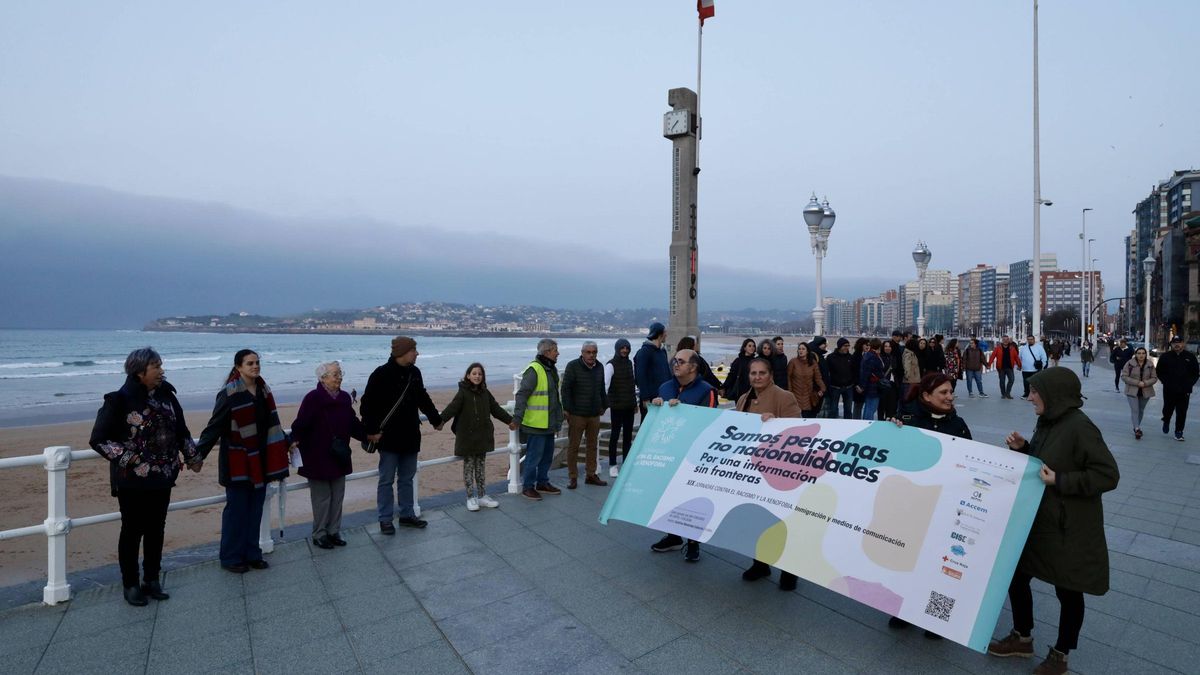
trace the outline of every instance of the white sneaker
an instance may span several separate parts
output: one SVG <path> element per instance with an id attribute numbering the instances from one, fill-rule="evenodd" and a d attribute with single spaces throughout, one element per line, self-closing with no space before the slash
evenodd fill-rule
<path id="1" fill-rule="evenodd" d="M 479 502 L 476 498 L 472 497 L 467 499 L 467 510 L 474 512 L 480 510 L 480 506 Z"/>
<path id="2" fill-rule="evenodd" d="M 619 474 L 619 466 L 615 464 L 610 466 L 609 473 L 610 477 L 617 477 Z"/>
<path id="3" fill-rule="evenodd" d="M 490 508 L 496 508 L 500 506 L 499 502 L 490 496 L 486 495 L 482 495 L 478 500 L 479 505 L 483 507 Z"/>

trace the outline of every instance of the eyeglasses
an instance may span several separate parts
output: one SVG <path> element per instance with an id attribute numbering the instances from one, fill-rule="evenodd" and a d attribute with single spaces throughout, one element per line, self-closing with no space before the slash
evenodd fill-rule
<path id="1" fill-rule="evenodd" d="M 672 358 L 670 362 L 672 367 L 680 365 L 690 364 L 693 361 L 674 358 Z"/>

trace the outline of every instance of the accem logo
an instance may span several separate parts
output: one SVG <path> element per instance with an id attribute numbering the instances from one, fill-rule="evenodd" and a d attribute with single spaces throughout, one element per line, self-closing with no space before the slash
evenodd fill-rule
<path id="1" fill-rule="evenodd" d="M 960 500 L 960 505 L 978 513 L 984 514 L 988 513 L 988 509 L 984 507 L 971 503 L 965 500 Z"/>

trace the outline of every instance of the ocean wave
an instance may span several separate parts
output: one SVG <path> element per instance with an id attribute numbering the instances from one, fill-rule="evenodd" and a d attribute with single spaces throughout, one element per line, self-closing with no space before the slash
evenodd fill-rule
<path id="1" fill-rule="evenodd" d="M 65 363 L 60 361 L 53 362 L 34 362 L 20 363 L 0 364 L 0 369 L 15 369 L 38 368 L 61 367 Z"/>
<path id="2" fill-rule="evenodd" d="M 166 357 L 164 360 L 165 363 L 183 362 L 206 361 L 217 361 L 222 357 L 218 356 L 204 356 L 202 357 Z"/>
<path id="3" fill-rule="evenodd" d="M 47 378 L 77 377 L 88 376 L 115 375 L 123 375 L 124 371 L 114 370 L 104 370 L 100 371 L 81 371 L 69 372 L 47 373 L 38 373 L 7 375 L 0 375 L 0 380 L 42 379 Z"/>
<path id="4" fill-rule="evenodd" d="M 295 365 L 303 363 L 303 360 L 297 359 L 282 359 L 278 360 L 269 360 L 265 362 L 269 364 L 291 365 Z"/>

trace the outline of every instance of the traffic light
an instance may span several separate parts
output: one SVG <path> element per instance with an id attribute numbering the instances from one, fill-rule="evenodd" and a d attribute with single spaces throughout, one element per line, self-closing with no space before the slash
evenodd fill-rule
<path id="1" fill-rule="evenodd" d="M 1089 323 L 1086 329 L 1088 334 L 1090 335 L 1094 333 L 1094 325 Z"/>

